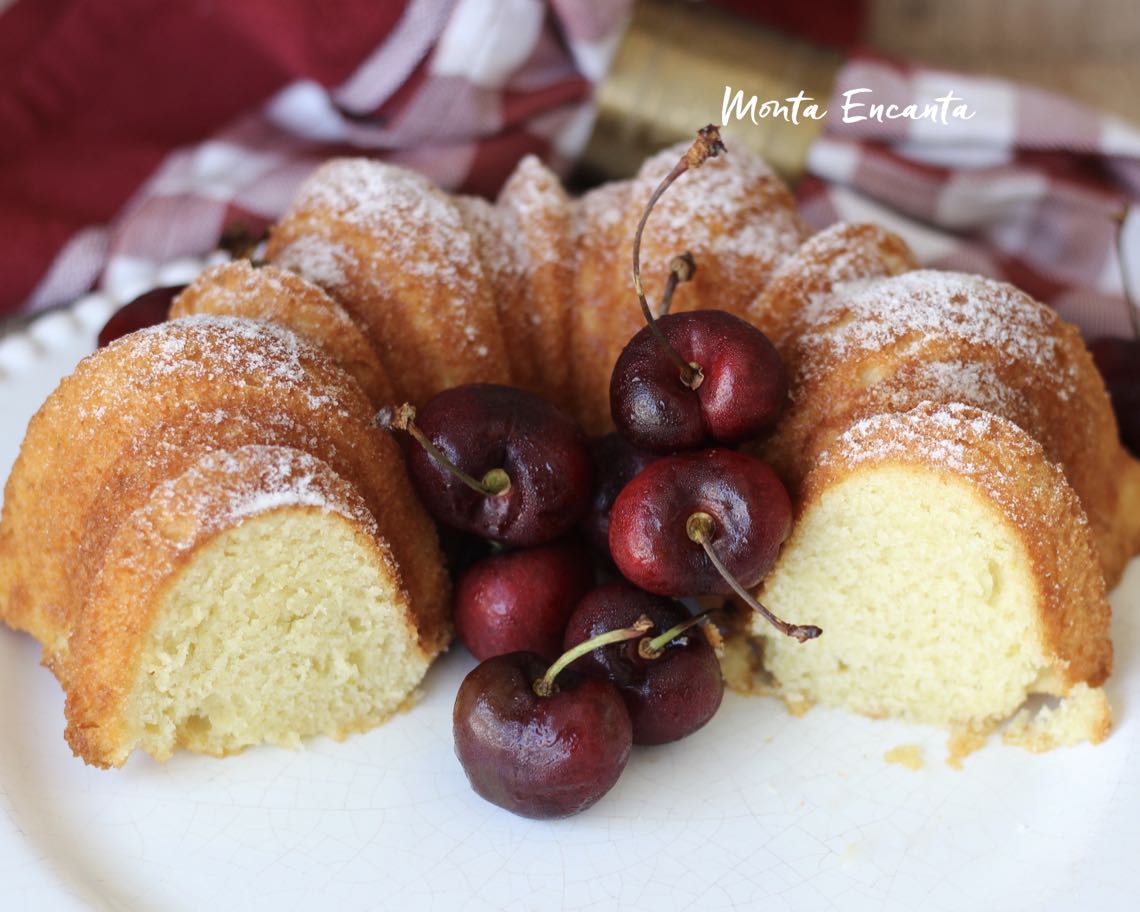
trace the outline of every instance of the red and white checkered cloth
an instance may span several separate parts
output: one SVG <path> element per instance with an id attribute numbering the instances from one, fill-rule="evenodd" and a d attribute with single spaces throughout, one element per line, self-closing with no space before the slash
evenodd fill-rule
<path id="1" fill-rule="evenodd" d="M 369 155 L 417 168 L 450 189 L 494 193 L 521 156 L 535 152 L 563 171 L 579 153 L 592 127 L 591 87 L 606 71 L 630 13 L 632 0 L 409 0 L 403 2 L 242 0 L 232 3 L 192 4 L 137 0 L 22 0 L 0 15 L 0 230 L 6 248 L 0 260 L 0 315 L 67 303 L 101 280 L 121 295 L 153 285 L 158 264 L 213 249 L 225 227 L 236 220 L 256 231 L 280 215 L 301 180 L 321 161 L 333 155 Z"/>
<path id="2" fill-rule="evenodd" d="M 591 87 L 603 78 L 630 12 L 631 0 L 412 0 L 394 3 L 342 0 L 335 9 L 317 0 L 249 0 L 227 4 L 169 4 L 147 0 L 21 0 L 0 16 L 0 235 L 0 315 L 67 303 L 100 281 L 122 298 L 153 284 L 159 264 L 214 248 L 225 226 L 238 220 L 255 231 L 277 218 L 308 171 L 331 154 L 366 154 L 418 168 L 447 188 L 492 194 L 522 155 L 535 152 L 563 171 L 579 152 L 591 127 Z M 1054 306 L 1092 335 L 1129 333 L 1115 233 L 1123 212 L 1140 213 L 1140 132 L 1063 98 L 1004 82 L 856 58 L 840 72 L 825 133 L 813 146 L 799 193 L 807 220 L 820 227 L 838 218 L 879 221 L 904 235 L 925 263 L 1004 277 Z M 838 94 L 855 87 L 872 88 L 875 102 L 924 103 L 951 89 L 978 112 L 972 120 L 948 125 L 903 121 L 841 124 Z M 1134 282 L 1140 284 L 1140 214 L 1124 233 Z M 710 121 L 721 101 L 709 98 Z"/>
<path id="3" fill-rule="evenodd" d="M 1016 284 L 1081 327 L 1089 338 L 1104 335 L 1132 336 L 1123 284 L 1127 273 L 1133 303 L 1140 308 L 1140 130 L 1054 94 L 998 79 L 982 78 L 871 59 L 848 61 L 838 76 L 824 133 L 809 150 L 808 173 L 798 192 L 804 217 L 817 228 L 841 219 L 879 222 L 904 236 L 924 264 L 989 275 Z M 923 105 L 951 90 L 977 113 L 969 120 L 949 120 L 948 124 L 909 120 L 842 122 L 843 93 L 860 88 L 872 90 L 851 100 Z"/>

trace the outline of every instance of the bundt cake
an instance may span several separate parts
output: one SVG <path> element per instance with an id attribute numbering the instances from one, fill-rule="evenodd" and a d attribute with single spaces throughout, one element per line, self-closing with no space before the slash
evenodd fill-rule
<path id="1" fill-rule="evenodd" d="M 42 640 L 46 660 L 67 691 L 68 739 L 93 764 L 119 764 L 134 745 L 161 757 L 180 746 L 213 753 L 370 727 L 405 701 L 450 634 L 446 577 L 434 530 L 410 491 L 397 445 L 371 422 L 377 405 L 406 401 L 419 405 L 443 389 L 466 382 L 511 383 L 545 395 L 596 434 L 610 430 L 609 378 L 618 354 L 642 324 L 629 273 L 634 227 L 651 192 L 682 151 L 679 146 L 649 160 L 634 180 L 604 185 L 574 200 L 536 159 L 523 160 L 495 203 L 447 194 L 406 170 L 365 160 L 334 160 L 313 173 L 269 238 L 266 267 L 237 262 L 208 272 L 182 294 L 170 323 L 128 337 L 84 361 L 35 416 L 6 489 L 0 532 L 0 617 Z M 792 375 L 790 410 L 769 440 L 753 444 L 776 463 L 798 502 L 799 523 L 761 594 L 775 611 L 820 622 L 825 635 L 802 646 L 754 629 L 726 644 L 726 676 L 747 688 L 736 658 L 758 659 L 766 686 L 797 706 L 814 702 L 980 730 L 1009 717 L 1035 692 L 1064 699 L 1008 726 L 1007 738 L 1034 748 L 1105 735 L 1110 717 L 1100 686 L 1112 665 L 1104 590 L 1140 546 L 1140 466 L 1120 448 L 1105 391 L 1075 330 L 1012 287 L 968 276 L 920 271 L 902 240 L 873 225 L 837 225 L 810 238 L 787 189 L 757 157 L 736 150 L 691 172 L 660 200 L 643 238 L 642 271 L 648 297 L 659 300 L 671 257 L 688 249 L 698 269 L 673 297 L 674 311 L 717 307 L 758 324 L 777 342 Z"/>
<path id="2" fill-rule="evenodd" d="M 34 634 L 68 695 L 68 737 L 75 751 L 95 765 L 119 764 L 136 744 L 163 756 L 179 745 L 221 752 L 257 741 L 354 730 L 390 712 L 407 699 L 429 662 L 449 642 L 448 584 L 433 525 L 411 491 L 397 444 L 373 425 L 373 407 L 354 380 L 321 351 L 282 326 L 231 317 L 194 315 L 133 334 L 86 358 L 35 414 L 6 487 L 0 534 L 0 603 L 6 623 Z M 273 689 L 281 667 L 303 665 L 312 658 L 318 663 L 303 681 L 328 700 L 334 679 L 356 674 L 356 691 L 318 713 L 291 688 Z M 218 693 L 161 689 L 205 672 Z M 378 659 L 397 665 L 375 675 L 377 656 L 356 662 L 381 637 L 391 648 Z M 270 528 L 290 547 L 266 548 L 261 558 L 251 559 Z M 314 633 L 336 626 L 339 638 L 312 652 Z M 354 555 L 359 561 L 340 589 L 334 574 Z M 221 647 L 218 630 L 233 625 L 225 656 L 201 638 Z M 239 693 L 235 674 L 250 672 Z"/>

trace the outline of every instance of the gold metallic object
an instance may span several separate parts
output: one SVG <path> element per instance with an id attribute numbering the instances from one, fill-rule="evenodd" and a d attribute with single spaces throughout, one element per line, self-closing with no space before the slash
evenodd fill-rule
<path id="1" fill-rule="evenodd" d="M 598 117 L 583 160 L 588 169 L 607 179 L 632 175 L 648 155 L 673 142 L 690 138 L 698 124 L 720 123 L 726 85 L 762 101 L 795 97 L 801 91 L 825 109 L 842 59 L 841 54 L 740 19 L 705 4 L 678 0 L 641 0 L 608 75 L 597 93 Z M 732 121 L 725 131 L 727 145 L 741 144 L 761 153 L 782 177 L 793 182 L 803 171 L 808 149 L 826 122 L 802 118 L 798 125 L 773 117 Z"/>

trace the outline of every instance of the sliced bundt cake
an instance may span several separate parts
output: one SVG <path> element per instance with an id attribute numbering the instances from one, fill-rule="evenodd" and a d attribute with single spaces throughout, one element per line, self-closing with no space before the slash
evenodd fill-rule
<path id="1" fill-rule="evenodd" d="M 98 766 L 121 765 L 136 746 L 161 759 L 179 747 L 220 756 L 260 742 L 296 747 L 302 737 L 321 734 L 336 738 L 377 725 L 408 701 L 434 656 L 421 637 L 399 567 L 359 492 L 316 456 L 288 447 L 247 446 L 208 453 L 183 473 L 157 486 L 144 504 L 125 518 L 113 537 L 70 636 L 66 712 L 68 741 L 79 755 Z"/>
<path id="2" fill-rule="evenodd" d="M 34 416 L 5 490 L 0 536 L 0 615 L 10 625 L 30 632 L 44 644 L 44 659 L 68 692 L 69 737 L 90 763 L 121 763 L 133 743 L 163 755 L 179 743 L 212 751 L 363 727 L 393 710 L 449 639 L 447 580 L 433 525 L 412 493 L 397 443 L 372 423 L 373 408 L 356 383 L 325 354 L 287 329 L 245 318 L 186 317 L 126 337 L 82 361 Z M 379 688 L 366 712 L 356 701 L 352 711 L 316 710 L 292 689 L 274 688 L 272 677 L 249 677 L 244 701 L 235 697 L 238 666 L 270 673 L 318 659 L 318 677 L 349 674 L 357 652 L 362 668 L 393 660 L 395 668 L 368 681 Z M 125 704 L 152 688 L 138 678 L 142 660 L 176 665 L 200 679 L 165 706 L 152 694 L 146 711 Z M 292 639 L 274 634 L 284 618 L 327 637 L 334 626 L 341 630 L 337 656 L 304 637 Z M 243 652 L 205 676 L 226 626 Z M 392 654 L 367 655 L 383 631 Z M 345 589 L 325 573 L 345 568 Z M 275 545 L 267 536 L 273 527 L 284 537 Z M 331 701 L 332 688 L 313 691 Z"/>
<path id="3" fill-rule="evenodd" d="M 804 481 L 796 526 L 758 596 L 776 614 L 809 613 L 826 634 L 802 645 L 775 634 L 764 622 L 753 624 L 765 671 L 777 692 L 792 705 L 828 704 L 876 717 L 897 717 L 985 732 L 1011 716 L 1034 694 L 1080 697 L 1081 712 L 1067 722 L 1070 737 L 1100 740 L 1108 731 L 1107 703 L 1099 689 L 1090 700 L 1084 691 L 1100 686 L 1111 671 L 1110 613 L 1093 537 L 1080 503 L 1061 471 L 1030 436 L 1009 421 L 976 408 L 958 404 L 923 403 L 910 411 L 863 418 L 831 442 Z"/>

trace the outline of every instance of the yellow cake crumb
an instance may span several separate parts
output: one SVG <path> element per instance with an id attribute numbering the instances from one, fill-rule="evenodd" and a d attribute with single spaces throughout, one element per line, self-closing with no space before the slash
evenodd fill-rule
<path id="1" fill-rule="evenodd" d="M 946 761 L 947 765 L 956 770 L 962 770 L 964 758 L 982 748 L 988 739 L 990 730 L 968 726 L 960 726 L 952 730 L 947 742 L 948 755 Z"/>
<path id="2" fill-rule="evenodd" d="M 1068 696 L 1060 700 L 1056 707 L 1045 705 L 1034 712 L 1027 708 L 1021 710 L 1011 721 L 1003 733 L 1003 742 L 1037 752 L 1047 751 L 1062 746 L 1070 746 L 1086 741 L 1096 744 L 1104 740 L 1112 728 L 1111 708 L 1102 688 L 1091 688 L 1082 683 L 1074 687 Z"/>
<path id="3" fill-rule="evenodd" d="M 884 753 L 883 758 L 886 762 L 903 766 L 911 770 L 917 771 L 923 769 L 924 765 L 923 752 L 921 746 L 913 744 L 897 745 Z"/>

